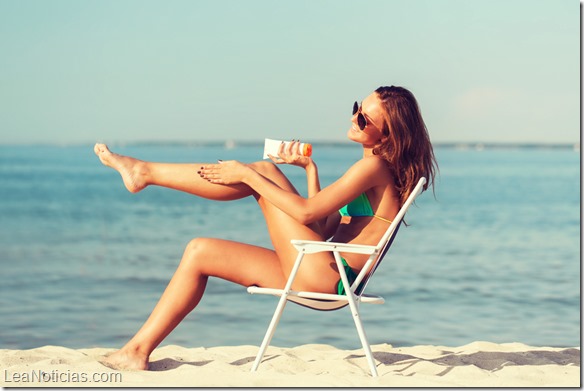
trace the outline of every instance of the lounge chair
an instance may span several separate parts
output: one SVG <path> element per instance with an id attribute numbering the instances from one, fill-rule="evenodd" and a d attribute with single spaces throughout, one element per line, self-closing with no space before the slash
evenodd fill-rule
<path id="1" fill-rule="evenodd" d="M 363 294 L 369 280 L 376 270 L 393 241 L 408 209 L 415 199 L 423 190 L 426 179 L 422 177 L 376 246 L 317 241 L 294 240 L 290 241 L 298 251 L 298 255 L 284 289 L 276 289 L 251 286 L 247 289 L 250 294 L 267 294 L 281 297 L 278 304 L 261 346 L 251 370 L 256 371 L 273 336 L 287 301 L 291 301 L 312 309 L 324 311 L 337 310 L 348 305 L 369 364 L 372 376 L 376 378 L 377 372 L 375 363 L 359 314 L 359 303 L 380 304 L 384 303 L 384 298 L 377 296 Z M 350 286 L 346 295 L 290 290 L 305 254 L 317 253 L 317 252 L 329 251 L 333 253 L 341 278 L 345 287 Z M 350 285 L 344 268 L 339 253 L 347 253 L 368 254 L 369 258 L 353 283 Z"/>

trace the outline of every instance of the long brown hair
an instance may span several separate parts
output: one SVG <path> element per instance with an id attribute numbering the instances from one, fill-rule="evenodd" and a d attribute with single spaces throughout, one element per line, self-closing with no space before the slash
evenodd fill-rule
<path id="1" fill-rule="evenodd" d="M 380 145 L 374 148 L 373 153 L 382 157 L 388 162 L 391 168 L 400 198 L 400 204 L 403 204 L 421 177 L 426 177 L 427 181 L 424 191 L 431 185 L 434 190 L 434 177 L 438 167 L 425 123 L 422 118 L 416 99 L 410 91 L 402 87 L 392 86 L 388 87 L 380 87 L 375 91 L 380 99 L 384 108 L 384 123 L 382 131 L 386 136 Z"/>

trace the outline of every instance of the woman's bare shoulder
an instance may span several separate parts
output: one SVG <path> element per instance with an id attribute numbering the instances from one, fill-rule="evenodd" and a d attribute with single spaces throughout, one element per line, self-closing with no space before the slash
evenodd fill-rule
<path id="1" fill-rule="evenodd" d="M 364 169 L 369 170 L 376 172 L 380 172 L 380 171 L 389 173 L 390 169 L 387 161 L 380 157 L 376 156 L 369 156 L 361 159 L 354 164 L 353 167 L 362 170 Z"/>
<path id="2" fill-rule="evenodd" d="M 375 183 L 379 186 L 388 182 L 393 182 L 392 177 L 393 177 L 387 161 L 377 156 L 368 156 L 370 157 L 365 157 L 354 163 L 347 173 L 354 174 L 362 178 L 366 177 L 369 179 L 369 183 Z"/>

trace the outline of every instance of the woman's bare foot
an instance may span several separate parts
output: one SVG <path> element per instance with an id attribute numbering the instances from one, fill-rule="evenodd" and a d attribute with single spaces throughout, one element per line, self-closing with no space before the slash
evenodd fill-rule
<path id="1" fill-rule="evenodd" d="M 125 187 L 132 193 L 136 193 L 138 192 L 147 186 L 146 180 L 144 179 L 147 172 L 145 163 L 139 160 L 133 158 L 112 153 L 105 144 L 98 144 L 100 143 L 94 145 L 94 152 L 100 159 L 103 164 L 118 171 L 122 177 Z"/>
<path id="2" fill-rule="evenodd" d="M 101 364 L 109 368 L 117 370 L 148 370 L 148 357 L 141 355 L 137 353 L 128 353 L 122 349 L 115 352 L 111 354 L 104 356 L 104 358 L 99 361 Z"/>

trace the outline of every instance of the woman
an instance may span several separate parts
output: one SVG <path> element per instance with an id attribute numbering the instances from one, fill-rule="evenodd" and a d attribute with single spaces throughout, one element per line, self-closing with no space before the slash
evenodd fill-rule
<path id="1" fill-rule="evenodd" d="M 277 164 L 291 164 L 305 168 L 308 182 L 308 198 L 301 197 L 291 183 L 273 163 L 265 161 L 249 164 L 232 161 L 215 164 L 174 164 L 146 162 L 112 153 L 103 143 L 95 145 L 95 152 L 104 164 L 118 170 L 129 192 L 137 192 L 149 185 L 157 185 L 183 191 L 212 200 L 234 200 L 253 195 L 264 214 L 274 250 L 226 240 L 202 238 L 192 240 L 187 246 L 179 266 L 162 296 L 144 325 L 122 349 L 105 358 L 103 364 L 118 369 L 147 369 L 149 356 L 158 345 L 201 300 L 209 276 L 222 278 L 246 286 L 283 288 L 298 253 L 290 243 L 290 239 L 322 240 L 373 245 L 377 243 L 420 178 L 424 175 L 432 185 L 437 165 L 427 131 L 414 96 L 404 88 L 392 86 L 379 88 L 365 99 L 360 107 L 355 103 L 348 138 L 363 147 L 363 158 L 357 162 L 337 181 L 321 190 L 316 165 L 311 158 L 298 155 L 298 143 L 280 147 L 279 157 L 270 157 Z M 344 292 L 333 256 L 329 253 L 309 254 L 299 271 L 293 289 L 310 290 L 329 293 Z M 355 254 L 342 254 L 349 271 L 359 272 L 366 260 L 366 256 Z"/>

